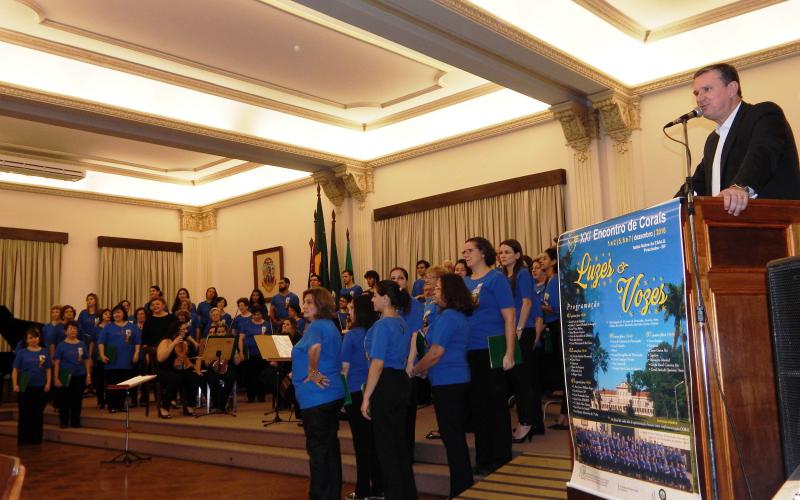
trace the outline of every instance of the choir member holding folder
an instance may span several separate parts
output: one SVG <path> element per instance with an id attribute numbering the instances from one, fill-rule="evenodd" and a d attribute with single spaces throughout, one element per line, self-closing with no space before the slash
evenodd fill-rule
<path id="1" fill-rule="evenodd" d="M 467 357 L 467 345 L 469 334 L 469 326 L 466 316 L 471 314 L 474 308 L 471 295 L 460 276 L 448 273 L 440 276 L 434 288 L 434 299 L 439 309 L 436 320 L 428 328 L 426 337 L 427 351 L 424 356 L 413 368 L 413 375 L 426 374 L 432 385 L 432 396 L 439 431 L 446 449 L 450 478 L 450 498 L 455 498 L 473 484 L 473 478 L 466 435 L 470 373 Z"/>
<path id="2" fill-rule="evenodd" d="M 47 349 L 40 347 L 40 333 L 38 328 L 32 326 L 26 333 L 26 348 L 17 350 L 14 358 L 12 374 L 12 383 L 14 392 L 18 393 L 18 445 L 41 443 L 43 431 L 43 413 L 47 402 L 46 393 L 50 391 L 51 381 L 51 360 Z"/>
<path id="3" fill-rule="evenodd" d="M 341 336 L 333 321 L 336 309 L 333 299 L 329 291 L 323 288 L 315 288 L 304 291 L 302 305 L 304 317 L 311 323 L 302 338 L 292 349 L 292 372 L 295 395 L 301 410 L 306 438 L 306 448 L 309 456 L 310 484 L 309 499 L 338 500 L 341 494 L 342 479 L 340 446 L 337 434 L 339 426 L 339 413 L 345 397 L 341 358 Z"/>
<path id="4" fill-rule="evenodd" d="M 411 297 L 392 280 L 376 282 L 373 303 L 374 310 L 382 314 L 382 318 L 374 324 L 365 337 L 365 346 L 370 358 L 370 365 L 361 408 L 363 417 L 372 421 L 376 448 L 380 464 L 386 500 L 400 499 L 404 500 L 418 498 L 406 430 L 406 419 L 410 399 L 411 383 L 405 370 L 410 346 L 411 332 L 401 314 L 407 314 L 410 309 Z"/>
<path id="5" fill-rule="evenodd" d="M 120 304 L 111 309 L 113 321 L 106 326 L 101 333 L 98 340 L 99 358 L 105 365 L 105 381 L 107 385 L 113 385 L 131 378 L 134 374 L 133 369 L 134 364 L 138 362 L 141 345 L 141 337 L 136 329 L 127 320 L 126 312 Z M 115 413 L 120 410 L 124 409 L 125 393 L 120 390 L 107 391 L 106 400 L 110 413 Z M 153 304 L 160 300 L 163 305 L 163 299 L 154 299 Z"/>
<path id="6" fill-rule="evenodd" d="M 360 411 L 363 400 L 363 386 L 366 382 L 369 365 L 364 345 L 365 333 L 377 321 L 378 316 L 372 305 L 372 293 L 356 295 L 348 305 L 352 328 L 345 334 L 342 346 L 342 372 L 346 377 L 351 396 L 352 404 L 346 406 L 356 457 L 357 477 L 355 490 L 348 498 L 383 497 L 383 492 L 380 474 L 380 468 L 374 443 L 372 423 L 363 416 Z"/>
<path id="7" fill-rule="evenodd" d="M 493 269 L 496 261 L 496 253 L 491 242 L 481 237 L 472 237 L 465 242 L 462 253 L 470 273 L 464 280 L 473 297 L 476 308 L 468 320 L 470 330 L 467 355 L 471 378 L 470 394 L 471 426 L 475 434 L 476 464 L 475 473 L 482 476 L 490 473 L 511 460 L 511 422 L 507 402 L 507 378 L 504 372 L 514 367 L 515 325 L 515 312 L 513 296 L 509 282 L 500 271 Z M 505 349 L 500 366 L 491 367 L 488 337 L 505 336 Z"/>
<path id="8" fill-rule="evenodd" d="M 59 417 L 61 428 L 81 426 L 81 414 L 83 393 L 87 385 L 91 385 L 90 364 L 88 350 L 85 343 L 78 339 L 78 323 L 70 320 L 66 325 L 66 339 L 56 347 L 53 361 L 54 369 L 54 385 L 57 390 Z"/>

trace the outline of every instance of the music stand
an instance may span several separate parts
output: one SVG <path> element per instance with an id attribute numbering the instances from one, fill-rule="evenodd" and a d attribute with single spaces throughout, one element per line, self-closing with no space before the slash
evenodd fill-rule
<path id="1" fill-rule="evenodd" d="M 289 335 L 260 335 L 253 337 L 255 341 L 263 359 L 269 362 L 290 362 L 292 344 Z M 291 413 L 288 421 L 285 421 L 280 417 L 278 403 L 280 379 L 280 365 L 275 369 L 275 385 L 273 399 L 273 410 L 264 413 L 265 416 L 275 413 L 273 419 L 269 420 L 261 420 L 265 427 L 274 424 L 291 421 Z"/>
<path id="2" fill-rule="evenodd" d="M 124 441 L 124 447 L 122 452 L 110 460 L 100 462 L 103 463 L 120 463 L 125 465 L 129 465 L 138 461 L 151 460 L 151 457 L 147 457 L 141 456 L 131 451 L 129 447 L 129 437 L 130 429 L 129 422 L 130 394 L 129 390 L 156 378 L 156 375 L 139 375 L 115 385 L 108 385 L 105 390 L 124 390 L 126 395 L 125 400 Z"/>
<path id="3" fill-rule="evenodd" d="M 220 352 L 220 358 L 227 361 L 229 367 L 233 360 L 233 354 L 235 349 L 237 337 L 230 335 L 223 336 L 212 336 L 206 337 L 201 359 L 206 363 L 206 371 L 212 368 L 213 362 L 217 360 L 217 352 Z M 211 411 L 211 396 L 209 387 L 206 397 L 206 414 L 196 414 L 195 417 L 198 418 L 212 414 Z M 233 392 L 234 401 L 233 406 L 234 409 L 232 413 L 224 413 L 236 418 L 236 394 Z"/>

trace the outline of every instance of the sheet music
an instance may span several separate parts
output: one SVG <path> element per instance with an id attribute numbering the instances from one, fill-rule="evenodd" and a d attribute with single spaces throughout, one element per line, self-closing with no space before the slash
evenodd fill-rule
<path id="1" fill-rule="evenodd" d="M 272 337 L 280 358 L 291 358 L 291 353 L 293 345 L 289 336 L 287 335 L 273 335 Z"/>
<path id="2" fill-rule="evenodd" d="M 157 375 L 140 375 L 124 381 L 115 385 L 134 387 L 154 379 L 157 378 Z"/>

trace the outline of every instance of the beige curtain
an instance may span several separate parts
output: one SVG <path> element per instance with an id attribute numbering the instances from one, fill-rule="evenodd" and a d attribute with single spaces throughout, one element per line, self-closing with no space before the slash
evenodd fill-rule
<path id="1" fill-rule="evenodd" d="M 405 267 L 413 277 L 416 260 L 423 259 L 437 265 L 447 258 L 455 262 L 459 258 L 464 241 L 472 236 L 483 236 L 496 245 L 503 240 L 513 238 L 521 243 L 526 254 L 534 256 L 552 244 L 552 240 L 565 230 L 563 199 L 563 186 L 557 185 L 534 189 L 473 201 L 455 204 L 375 222 L 375 269 L 384 277 L 393 266 Z"/>
<path id="2" fill-rule="evenodd" d="M 134 309 L 143 305 L 149 298 L 149 287 L 156 284 L 161 287 L 168 307 L 172 307 L 172 301 L 182 281 L 182 254 L 177 252 L 101 247 L 100 252 L 100 302 L 106 307 L 112 307 L 124 299 L 128 299 Z"/>
<path id="3" fill-rule="evenodd" d="M 60 292 L 61 264 L 63 244 L 47 242 L 0 239 L 0 303 L 6 305 L 18 319 L 42 322 L 48 321 L 50 307 L 59 302 Z M 3 339 L 0 343 L 0 350 L 7 351 L 11 348 Z"/>

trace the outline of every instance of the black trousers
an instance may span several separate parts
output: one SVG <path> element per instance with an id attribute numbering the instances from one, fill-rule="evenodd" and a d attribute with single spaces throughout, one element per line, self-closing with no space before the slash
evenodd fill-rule
<path id="1" fill-rule="evenodd" d="M 99 360 L 95 360 L 93 363 L 91 372 L 92 378 L 92 384 L 94 388 L 98 406 L 100 407 L 104 407 L 106 403 L 105 392 L 105 366 L 103 362 Z"/>
<path id="2" fill-rule="evenodd" d="M 45 407 L 47 403 L 47 397 L 43 387 L 35 387 L 28 385 L 25 391 L 18 394 L 18 408 L 19 412 L 18 421 L 18 445 L 33 444 L 38 444 L 42 442 L 43 430 L 43 415 Z"/>
<path id="3" fill-rule="evenodd" d="M 81 414 L 83 394 L 86 387 L 85 376 L 72 376 L 68 387 L 61 387 L 57 389 L 57 396 L 59 400 L 58 408 L 60 425 L 65 426 L 80 427 L 81 423 Z"/>
<path id="4" fill-rule="evenodd" d="M 544 355 L 547 357 L 548 374 L 550 379 L 551 390 L 565 390 L 565 376 L 560 321 L 554 321 L 546 325 L 551 335 L 553 351 Z M 560 409 L 560 413 L 567 414 L 566 395 L 565 393 Z"/>
<path id="5" fill-rule="evenodd" d="M 383 490 L 379 464 L 373 434 L 372 422 L 364 418 L 360 410 L 363 400 L 363 391 L 351 392 L 352 404 L 345 407 L 348 416 L 356 458 L 357 478 L 355 490 L 356 496 L 362 498 L 383 496 Z"/>
<path id="6" fill-rule="evenodd" d="M 410 379 L 410 384 L 409 403 L 406 411 L 405 430 L 406 440 L 409 455 L 413 465 L 415 454 L 415 438 L 417 406 L 417 401 L 420 382 L 422 382 L 422 379 L 415 377 Z"/>
<path id="7" fill-rule="evenodd" d="M 126 396 L 126 391 L 120 390 L 106 390 L 106 402 L 109 410 L 123 410 Z M 105 382 L 106 386 L 117 384 L 130 378 L 133 376 L 133 370 L 125 369 L 121 370 L 115 369 L 105 369 Z"/>
<path id="8" fill-rule="evenodd" d="M 489 350 L 470 350 L 467 354 L 471 377 L 469 398 L 472 421 L 471 427 L 475 435 L 476 466 L 492 471 L 511 460 L 512 437 L 510 415 L 507 403 L 507 377 L 502 368 L 490 369 Z"/>
<path id="9" fill-rule="evenodd" d="M 158 375 L 158 381 L 161 385 L 162 392 L 161 403 L 161 407 L 168 410 L 172 401 L 176 399 L 177 395 L 181 394 L 182 405 L 185 407 L 195 406 L 197 399 L 197 389 L 202 378 L 192 369 L 177 370 L 172 368 L 159 368 Z"/>
<path id="10" fill-rule="evenodd" d="M 404 370 L 384 368 L 373 393 L 370 404 L 376 450 L 380 463 L 384 489 L 385 500 L 412 500 L 418 498 L 412 464 L 412 458 L 409 452 L 406 424 L 410 399 L 411 382 Z"/>
<path id="11" fill-rule="evenodd" d="M 227 371 L 223 374 L 219 374 L 209 367 L 205 373 L 205 379 L 209 386 L 211 395 L 212 406 L 223 411 L 226 410 L 228 400 L 230 397 L 237 374 L 237 371 L 233 363 L 229 363 Z"/>
<path id="12" fill-rule="evenodd" d="M 519 342 L 522 356 L 522 363 L 515 366 L 512 370 L 512 376 L 519 423 L 523 425 L 530 425 L 537 429 L 544 429 L 541 399 L 541 381 L 536 369 L 539 362 L 537 354 L 534 350 L 535 335 L 535 328 L 526 328 L 522 332 Z"/>
<path id="13" fill-rule="evenodd" d="M 340 444 L 337 434 L 339 426 L 339 412 L 344 400 L 338 400 L 333 402 L 302 410 L 304 424 L 303 428 L 306 436 L 306 447 L 309 457 L 310 480 L 309 495 L 309 500 L 337 500 L 341 498 L 342 477 Z"/>
<path id="14" fill-rule="evenodd" d="M 248 401 L 253 401 L 257 399 L 261 401 L 265 399 L 267 387 L 265 377 L 268 377 L 268 374 L 264 372 L 267 370 L 268 364 L 265 360 L 259 357 L 251 357 L 243 362 L 243 370 L 245 374 L 245 378 L 246 390 Z"/>
<path id="15" fill-rule="evenodd" d="M 473 478 L 468 447 L 466 439 L 466 425 L 469 390 L 469 383 L 456 384 L 433 386 L 431 390 L 438 427 L 446 450 L 450 479 L 450 488 L 449 497 L 454 498 L 473 485 Z"/>

